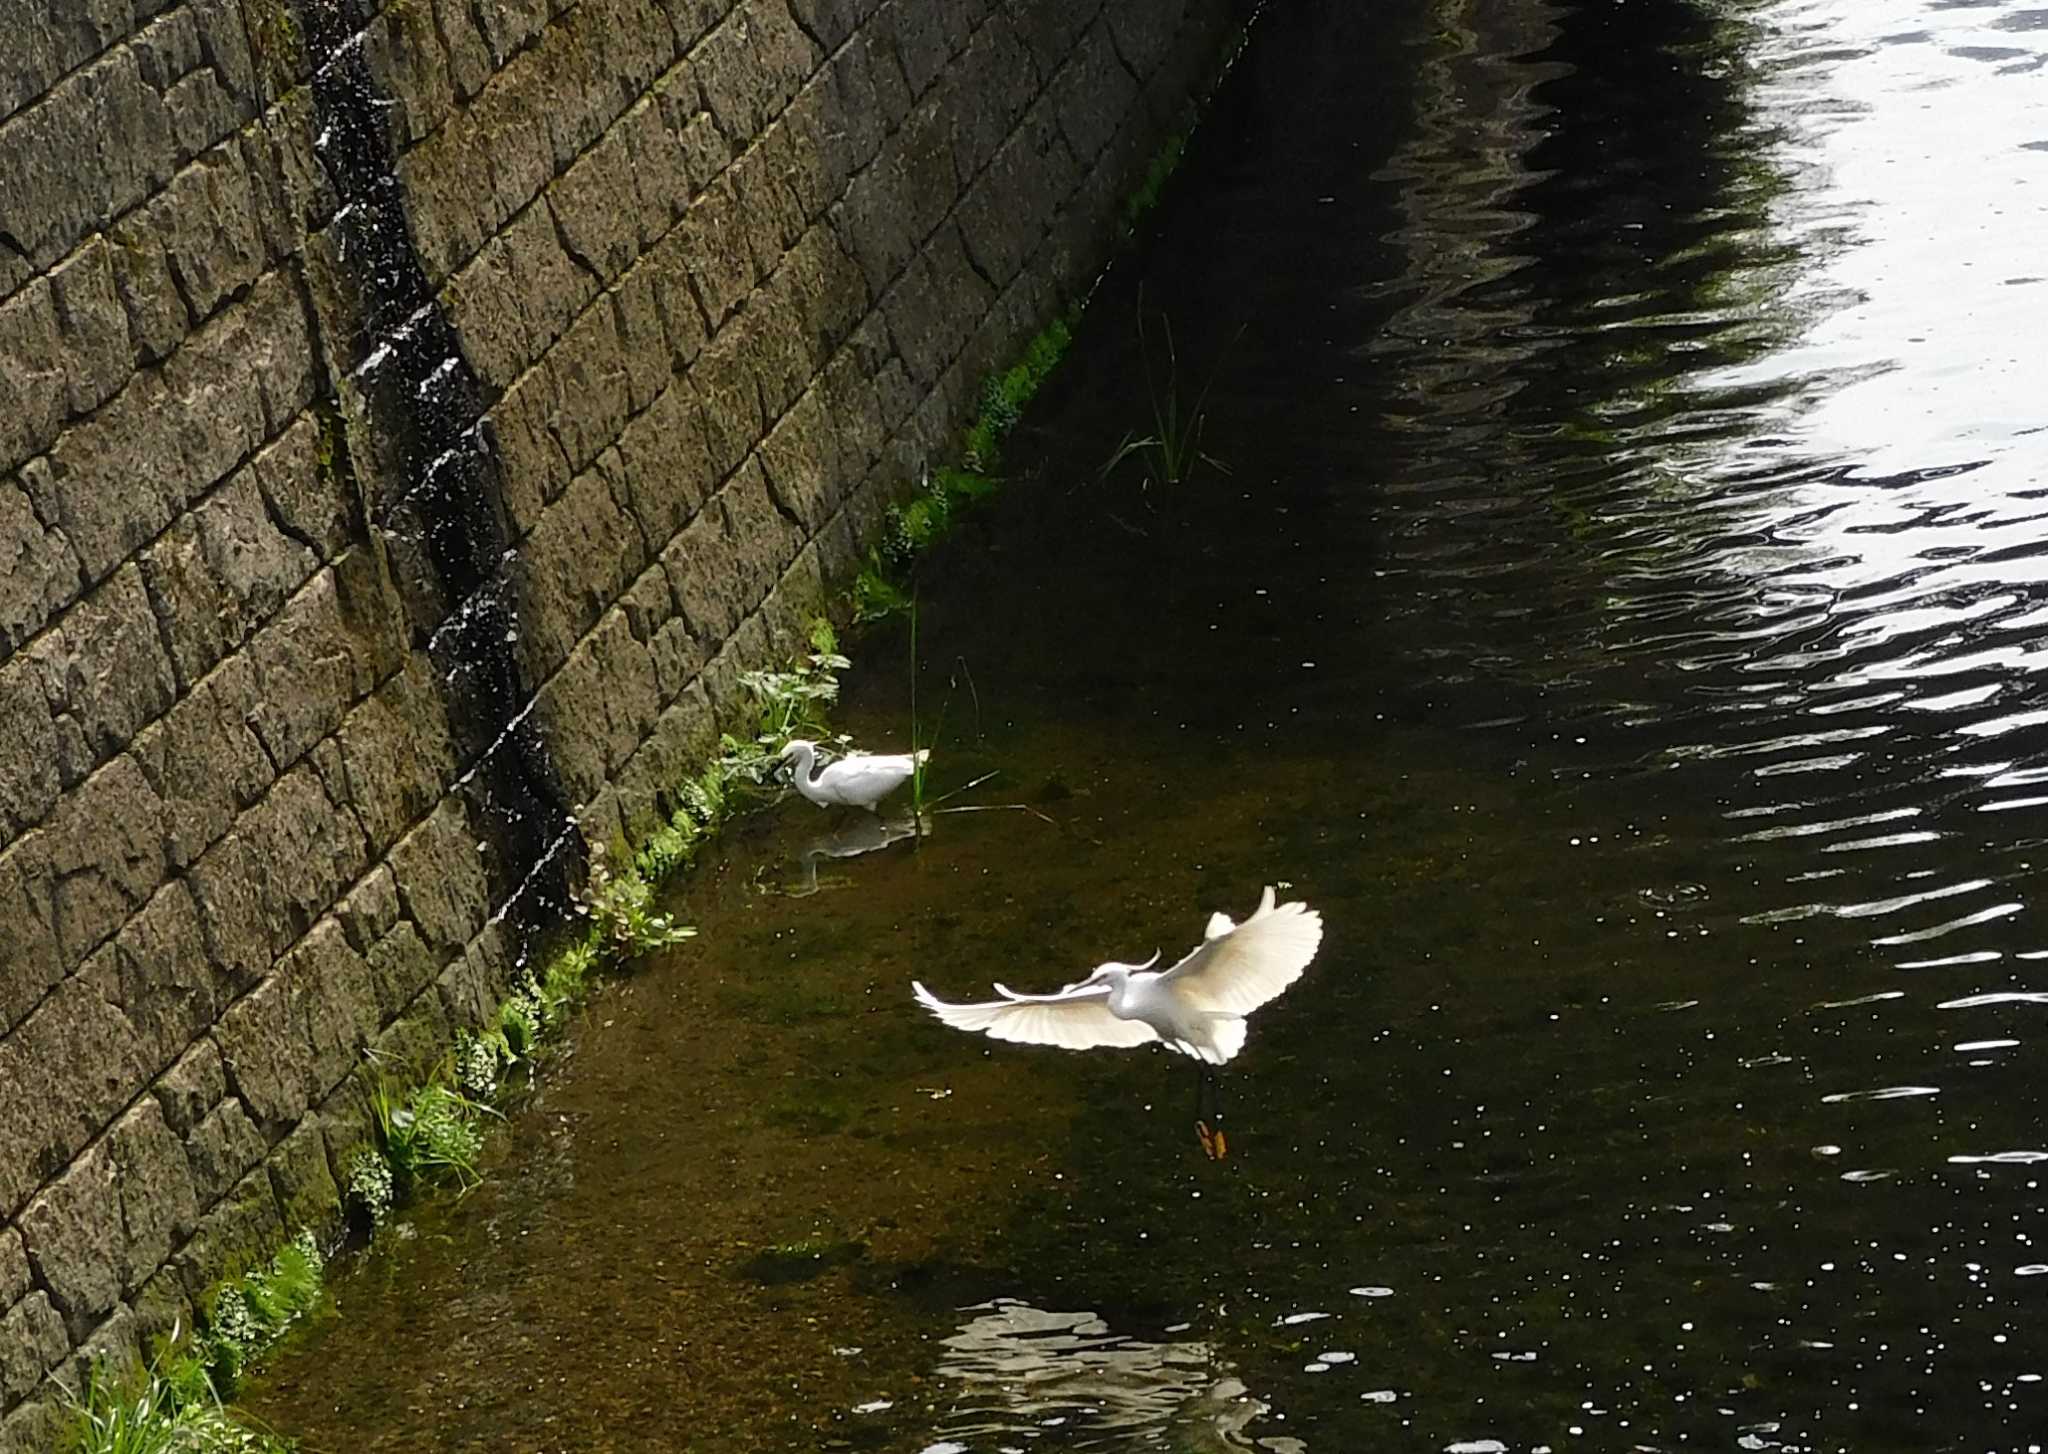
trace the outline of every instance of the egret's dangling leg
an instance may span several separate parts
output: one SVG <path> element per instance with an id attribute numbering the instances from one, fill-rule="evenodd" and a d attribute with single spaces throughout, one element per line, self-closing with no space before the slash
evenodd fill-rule
<path id="1" fill-rule="evenodd" d="M 1213 1068 L 1205 1062 L 1198 1065 L 1196 1134 L 1203 1153 L 1211 1159 L 1220 1161 L 1227 1156 L 1227 1140 L 1222 1128 L 1219 1089 Z"/>

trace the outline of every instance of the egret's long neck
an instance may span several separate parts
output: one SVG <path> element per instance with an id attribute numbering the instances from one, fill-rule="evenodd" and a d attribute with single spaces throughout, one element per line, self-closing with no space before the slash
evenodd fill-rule
<path id="1" fill-rule="evenodd" d="M 792 777 L 794 784 L 802 795 L 814 802 L 822 801 L 818 796 L 814 774 L 815 752 L 809 743 L 795 745 L 792 751 Z"/>

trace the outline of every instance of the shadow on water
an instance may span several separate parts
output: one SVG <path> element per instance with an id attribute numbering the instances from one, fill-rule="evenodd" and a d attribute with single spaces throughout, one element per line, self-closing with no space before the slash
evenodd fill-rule
<path id="1" fill-rule="evenodd" d="M 2019 1449 L 2044 1426 L 2041 1023 L 2048 946 L 2028 896 L 2048 805 L 2042 426 L 2048 203 L 2048 25 L 2023 5 L 1726 4 L 1353 7 L 1271 7 L 1141 262 L 1107 279 L 1071 360 L 1011 446 L 1014 487 L 942 546 L 922 580 L 920 708 L 951 691 L 939 789 L 997 770 L 966 802 L 1032 809 L 942 816 L 914 843 L 795 804 L 744 828 L 682 891 L 703 937 L 600 999 L 473 1197 L 431 1208 L 339 1288 L 347 1313 L 266 1377 L 256 1407 L 324 1449 L 1519 1449 L 1550 1448 Z M 968 1041 L 916 1016 L 905 987 L 1053 986 L 1098 959 L 1185 948 L 1211 908 L 1240 912 L 1276 877 L 1326 912 L 1327 945 L 1302 985 L 1262 1014 L 1230 1083 L 1231 1162 L 1199 1159 L 1186 1068 L 1153 1054 L 1076 1056 Z M 1225 464 L 1171 486 L 1100 466 L 1150 413 L 1135 323 L 1142 295 L 1196 379 L 1217 368 L 1203 446 Z M 887 629 L 866 639 L 846 718 L 874 746 L 904 745 L 906 642 Z"/>

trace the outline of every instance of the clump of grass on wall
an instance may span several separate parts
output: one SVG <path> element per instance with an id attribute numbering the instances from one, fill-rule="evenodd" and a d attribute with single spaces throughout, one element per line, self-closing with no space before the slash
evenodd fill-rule
<path id="1" fill-rule="evenodd" d="M 311 1233 L 303 1230 L 264 1266 L 222 1283 L 207 1300 L 203 1331 L 176 1328 L 152 1361 L 117 1375 L 102 1365 L 93 1366 L 75 1403 L 73 1425 L 62 1454 L 287 1454 L 294 1446 L 237 1419 L 222 1403 L 246 1369 L 321 1303 L 327 1259 Z"/>
<path id="2" fill-rule="evenodd" d="M 947 529 L 961 508 L 999 488 L 1002 442 L 1071 344 L 1079 306 L 1056 318 L 1032 340 L 1017 363 L 985 381 L 976 418 L 963 435 L 960 466 L 929 472 L 909 499 L 891 507 L 881 534 L 856 576 L 852 592 L 855 619 L 863 622 L 907 610 L 911 596 L 906 580 L 912 561 Z"/>

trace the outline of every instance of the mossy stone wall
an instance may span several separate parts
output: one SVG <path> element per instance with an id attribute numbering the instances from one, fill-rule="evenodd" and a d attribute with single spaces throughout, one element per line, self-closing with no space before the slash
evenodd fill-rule
<path id="1" fill-rule="evenodd" d="M 650 826 L 705 748 L 739 671 L 784 651 L 905 482 L 944 457 L 984 378 L 1084 287 L 1109 252 L 1121 201 L 1187 112 L 1234 18 L 1227 0 L 22 0 L 0 66 L 0 1448 L 44 1448 L 50 1411 L 91 1354 L 127 1352 L 297 1225 L 333 1215 L 336 1171 L 365 1132 L 366 1055 L 397 1076 L 423 1069 L 502 992 L 548 861 Z M 365 209 L 389 206 L 428 304 L 394 318 L 386 257 L 366 251 Z M 347 123 L 374 114 L 396 189 L 364 191 Z M 426 337 L 450 339 L 445 366 L 398 389 L 384 363 Z M 502 612 L 503 658 L 478 667 L 470 627 Z M 436 474 L 459 455 L 461 499 Z"/>

